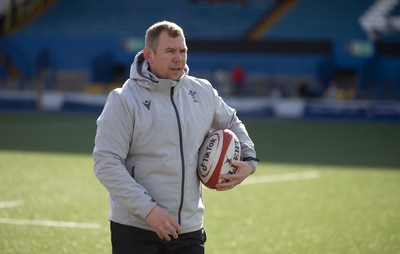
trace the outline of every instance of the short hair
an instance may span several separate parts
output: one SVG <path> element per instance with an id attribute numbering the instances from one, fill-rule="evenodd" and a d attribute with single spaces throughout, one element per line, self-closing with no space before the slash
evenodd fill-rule
<path id="1" fill-rule="evenodd" d="M 184 38 L 184 33 L 182 28 L 176 24 L 172 22 L 166 21 L 161 21 L 154 24 L 147 29 L 145 37 L 145 46 L 150 48 L 154 51 L 156 51 L 158 44 L 158 40 L 160 35 L 163 31 L 167 31 L 169 35 L 170 36 L 174 38 L 181 36 Z"/>

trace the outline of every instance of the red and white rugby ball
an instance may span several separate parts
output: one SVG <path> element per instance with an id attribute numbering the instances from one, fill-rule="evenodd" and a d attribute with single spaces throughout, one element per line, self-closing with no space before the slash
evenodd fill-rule
<path id="1" fill-rule="evenodd" d="M 220 183 L 224 181 L 218 176 L 226 174 L 234 174 L 236 170 L 230 163 L 231 160 L 239 160 L 241 155 L 241 149 L 239 141 L 236 135 L 230 129 L 218 129 L 208 135 L 202 144 L 199 150 L 198 165 L 197 171 L 201 181 L 207 188 L 215 189 L 217 183 Z"/>

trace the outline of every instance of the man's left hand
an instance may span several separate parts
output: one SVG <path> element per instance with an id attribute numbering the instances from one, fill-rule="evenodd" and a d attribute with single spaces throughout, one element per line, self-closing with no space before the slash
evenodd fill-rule
<path id="1" fill-rule="evenodd" d="M 224 183 L 220 183 L 216 185 L 216 190 L 219 191 L 224 191 L 229 190 L 233 188 L 243 182 L 252 172 L 252 167 L 247 163 L 246 162 L 233 160 L 230 164 L 236 168 L 236 170 L 235 174 L 233 174 L 221 175 L 220 178 L 226 180 Z"/>

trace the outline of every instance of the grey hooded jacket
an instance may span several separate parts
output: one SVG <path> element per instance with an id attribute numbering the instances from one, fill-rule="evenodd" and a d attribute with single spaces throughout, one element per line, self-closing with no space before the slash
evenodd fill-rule
<path id="1" fill-rule="evenodd" d="M 255 170 L 257 162 L 251 159 L 256 157 L 253 143 L 241 121 L 237 117 L 235 111 L 226 104 L 207 80 L 196 78 L 188 75 L 189 68 L 186 66 L 184 75 L 178 81 L 159 79 L 148 71 L 148 64 L 139 51 L 131 67 L 130 77 L 121 88 L 117 88 L 110 93 L 103 110 L 97 121 L 97 130 L 93 154 L 95 175 L 108 191 L 111 205 L 109 219 L 115 222 L 151 230 L 145 219 L 153 207 L 157 204 L 176 217 L 182 228 L 184 233 L 191 232 L 201 229 L 203 225 L 204 206 L 201 194 L 201 186 L 196 171 L 199 148 L 208 132 L 218 128 L 230 128 L 240 139 L 243 159 L 250 158 L 248 162 Z"/>

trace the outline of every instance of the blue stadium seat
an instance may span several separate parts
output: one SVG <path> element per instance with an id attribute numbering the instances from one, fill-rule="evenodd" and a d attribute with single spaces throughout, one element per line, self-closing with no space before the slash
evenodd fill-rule
<path id="1" fill-rule="evenodd" d="M 266 1 L 248 0 L 243 6 L 232 2 L 222 3 L 195 2 L 188 0 L 171 0 L 167 1 L 153 0 L 141 1 L 138 5 L 137 1 L 123 0 L 116 1 L 110 0 L 60 0 L 54 7 L 26 27 L 22 32 L 26 34 L 39 34 L 102 35 L 143 36 L 146 28 L 154 22 L 162 20 L 170 20 L 176 22 L 184 28 L 187 38 L 241 38 L 266 12 L 272 6 L 273 0 Z"/>
<path id="2" fill-rule="evenodd" d="M 359 18 L 375 0 L 354 1 L 342 0 L 329 1 L 311 0 L 301 0 L 282 20 L 267 33 L 265 34 L 264 39 L 276 38 L 283 39 L 343 39 L 366 39 L 367 37 L 359 24 Z"/>
<path id="3" fill-rule="evenodd" d="M 188 39 L 239 39 L 244 37 L 248 31 L 272 9 L 277 0 L 247 0 L 243 6 L 230 1 L 210 3 L 203 1 L 181 0 L 171 0 L 167 1 L 159 0 L 134 1 L 124 0 L 115 1 L 111 0 L 60 0 L 52 8 L 24 28 L 20 33 L 35 35 L 41 34 L 56 35 L 66 35 L 89 36 L 94 35 L 105 36 L 125 36 L 142 37 L 146 28 L 152 23 L 162 20 L 170 20 L 180 24 L 184 29 Z M 366 39 L 367 35 L 362 29 L 359 23 L 359 18 L 375 0 L 352 1 L 342 0 L 329 1 L 311 0 L 299 0 L 295 6 L 275 25 L 262 37 L 263 40 L 274 39 L 303 39 L 307 40 L 336 39 Z M 398 4 L 391 14 L 396 16 L 400 15 L 400 4 Z M 400 37 L 398 32 L 396 38 Z"/>

